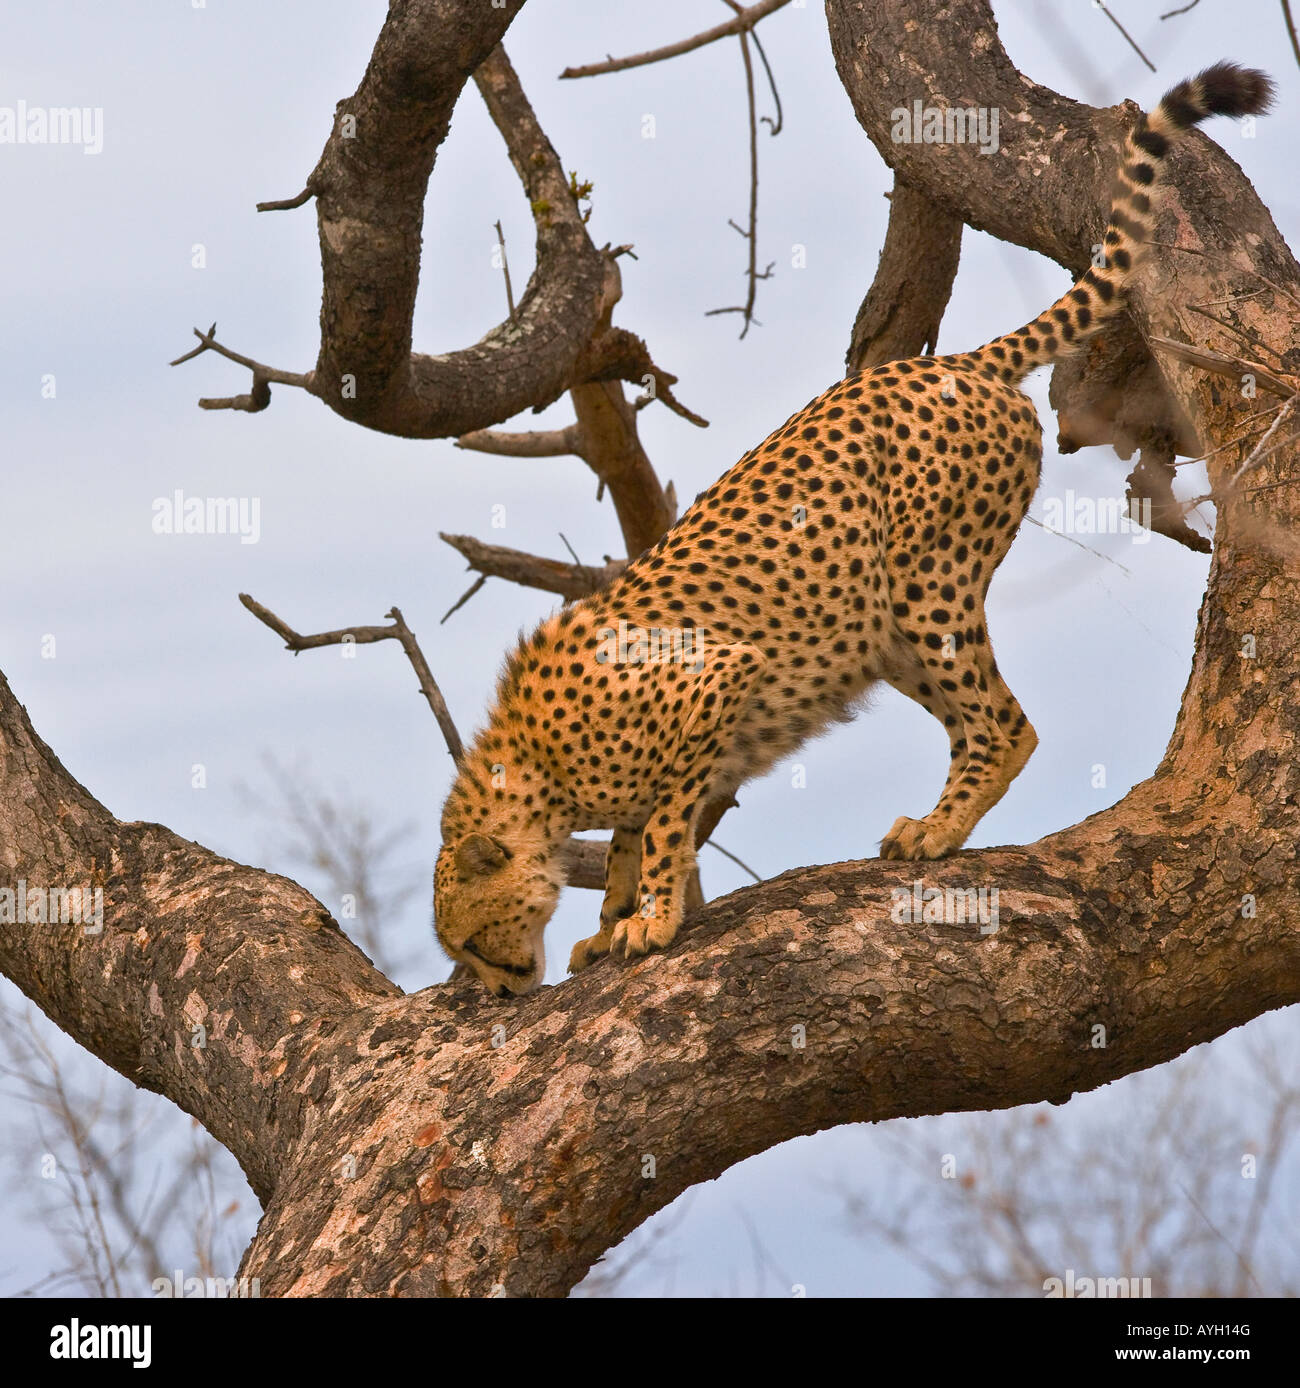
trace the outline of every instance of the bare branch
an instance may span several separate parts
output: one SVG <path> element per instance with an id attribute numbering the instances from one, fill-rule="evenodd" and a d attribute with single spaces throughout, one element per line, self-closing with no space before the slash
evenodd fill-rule
<path id="1" fill-rule="evenodd" d="M 1284 405 L 1271 425 L 1247 458 L 1232 476 L 1228 484 L 1230 489 L 1236 488 L 1244 476 L 1259 466 L 1270 456 L 1292 440 L 1285 440 L 1269 450 L 1268 445 L 1281 426 L 1292 414 L 1300 403 L 1300 394 L 1296 394 Z"/>
<path id="2" fill-rule="evenodd" d="M 740 11 L 731 19 L 687 39 L 659 48 L 621 59 L 608 58 L 604 61 L 577 67 L 566 68 L 560 75 L 561 79 L 582 78 L 620 71 L 676 57 L 731 35 L 744 34 L 763 18 L 784 6 L 790 0 L 760 0 L 756 4 Z"/>
<path id="3" fill-rule="evenodd" d="M 215 339 L 216 325 L 215 321 L 206 333 L 196 328 L 192 332 L 201 341 L 198 347 L 172 361 L 169 365 L 174 366 L 187 362 L 210 350 L 253 371 L 253 385 L 250 393 L 232 397 L 204 397 L 199 400 L 199 407 L 208 410 L 235 410 L 253 413 L 262 411 L 269 405 L 271 397 L 269 382 L 290 385 L 310 391 L 314 388 L 312 373 L 291 373 L 267 366 L 226 348 Z"/>
<path id="4" fill-rule="evenodd" d="M 572 455 L 583 456 L 583 444 L 580 430 L 575 423 L 561 429 L 545 431 L 512 432 L 491 430 L 480 430 L 465 434 L 455 441 L 455 446 L 462 449 L 505 456 L 536 458 Z"/>
<path id="5" fill-rule="evenodd" d="M 515 321 L 515 306 L 506 250 L 504 234 L 499 218 L 495 224 L 502 261 L 502 265 L 508 308 L 508 315 L 511 322 Z"/>
<path id="6" fill-rule="evenodd" d="M 444 624 L 455 612 L 468 603 L 486 584 L 486 576 L 480 575 L 457 601 L 444 615 L 440 620 L 440 625 Z"/>
<path id="7" fill-rule="evenodd" d="M 260 202 L 256 204 L 257 212 L 289 210 L 295 209 L 303 205 L 314 196 L 314 190 L 309 184 L 297 195 L 289 199 Z"/>
<path id="8" fill-rule="evenodd" d="M 207 332 L 194 328 L 193 332 L 200 342 L 200 346 L 168 364 L 174 366 L 186 362 L 209 350 L 251 370 L 257 378 L 267 382 L 286 385 L 312 390 L 312 373 L 295 373 L 268 366 L 225 347 L 215 339 L 216 325 L 215 321 Z"/>
<path id="9" fill-rule="evenodd" d="M 1254 333 L 1245 331 L 1229 320 L 1211 313 L 1202 305 L 1188 305 L 1189 310 L 1211 321 L 1237 337 L 1253 350 L 1262 349 L 1278 359 L 1279 369 L 1285 369 L 1280 352 Z"/>
<path id="10" fill-rule="evenodd" d="M 583 597 L 605 586 L 626 567 L 626 560 L 608 560 L 603 566 L 595 567 L 553 560 L 504 547 L 488 545 L 471 536 L 440 533 L 440 538 L 463 555 L 472 569 L 487 577 L 499 577 L 524 586 L 559 594 L 567 600 Z"/>
<path id="11" fill-rule="evenodd" d="M 420 687 L 437 721 L 447 747 L 454 760 L 459 764 L 464 754 L 463 744 L 445 702 L 415 637 L 396 606 L 386 614 L 393 621 L 391 626 L 360 626 L 304 636 L 296 632 L 274 613 L 247 594 L 239 594 L 240 601 L 253 615 L 285 640 L 287 648 L 296 654 L 306 650 L 349 643 L 366 644 L 391 639 L 399 641 L 416 672 Z"/>
<path id="12" fill-rule="evenodd" d="M 1300 65 L 1300 40 L 1297 36 L 1297 29 L 1291 10 L 1290 0 L 1280 0 L 1286 29 L 1297 64 Z"/>
<path id="13" fill-rule="evenodd" d="M 749 49 L 749 34 L 742 28 L 739 37 L 745 74 L 749 133 L 750 168 L 750 188 L 748 230 L 741 229 L 733 222 L 729 223 L 748 241 L 748 263 L 746 273 L 748 287 L 745 305 L 711 310 L 704 316 L 713 316 L 738 312 L 743 315 L 743 326 L 739 338 L 744 339 L 751 324 L 756 322 L 753 311 L 756 298 L 758 281 L 770 277 L 774 262 L 761 272 L 757 268 L 758 151 L 758 135 L 753 67 Z M 776 134 L 780 126 L 773 124 L 772 133 Z"/>
<path id="14" fill-rule="evenodd" d="M 1123 36 L 1130 46 L 1152 73 L 1156 72 L 1156 68 L 1116 17 L 1110 11 L 1103 0 L 1094 0 L 1094 5 L 1102 11 Z"/>
<path id="15" fill-rule="evenodd" d="M 715 841 L 709 840 L 710 846 L 741 868 L 756 882 L 761 882 L 763 877 L 736 855 Z"/>
<path id="16" fill-rule="evenodd" d="M 1218 375 L 1239 379 L 1245 375 L 1253 376 L 1257 385 L 1276 395 L 1289 399 L 1296 392 L 1297 386 L 1276 376 L 1267 368 L 1257 363 L 1202 347 L 1157 335 L 1151 335 L 1146 338 L 1148 343 L 1189 364 Z"/>

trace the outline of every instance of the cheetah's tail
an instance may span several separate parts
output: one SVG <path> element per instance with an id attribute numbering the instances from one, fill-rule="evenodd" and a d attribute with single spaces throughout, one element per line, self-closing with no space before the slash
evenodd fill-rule
<path id="1" fill-rule="evenodd" d="M 1162 181 L 1165 158 L 1172 142 L 1188 129 L 1212 115 L 1241 116 L 1266 112 L 1273 101 L 1274 85 L 1266 74 L 1225 60 L 1170 88 L 1153 113 L 1141 115 L 1128 135 L 1113 192 L 1109 220 L 1104 237 L 1105 265 L 1093 265 L 1061 299 L 1021 329 L 994 340 L 975 354 L 1001 378 L 1015 384 L 1035 368 L 1069 352 L 1123 310 L 1123 292 L 1128 275 L 1141 256 L 1153 230 L 1152 197 Z"/>

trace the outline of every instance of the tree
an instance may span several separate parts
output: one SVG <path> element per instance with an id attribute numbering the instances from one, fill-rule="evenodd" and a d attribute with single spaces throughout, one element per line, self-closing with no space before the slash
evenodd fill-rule
<path id="1" fill-rule="evenodd" d="M 890 891 L 911 885 L 916 867 L 871 861 L 797 870 L 706 907 L 671 950 L 626 970 L 606 962 L 560 988 L 503 1005 L 456 981 L 405 997 L 296 883 L 221 859 L 159 825 L 116 821 L 65 769 L 0 682 L 0 834 L 10 881 L 90 884 L 103 890 L 103 928 L 17 920 L 0 931 L 0 966 L 60 1027 L 139 1086 L 168 1095 L 236 1155 L 266 1212 L 240 1269 L 268 1294 L 563 1294 L 605 1250 L 682 1190 L 781 1140 L 836 1123 L 1055 1100 L 1150 1066 L 1300 995 L 1300 951 L 1295 938 L 1299 687 L 1294 493 L 1284 484 L 1295 401 L 1297 264 L 1242 172 L 1205 137 L 1190 136 L 1175 158 L 1168 245 L 1149 259 L 1131 299 L 1133 328 L 1055 377 L 1066 433 L 1142 452 L 1132 489 L 1163 507 L 1165 532 L 1183 540 L 1167 480 L 1174 452 L 1205 453 L 1217 508 L 1215 547 L 1193 664 L 1172 740 L 1156 773 L 1111 809 L 1028 847 L 967 852 L 925 870 L 936 887 L 999 886 L 999 930 L 893 921 Z M 301 376 L 252 363 L 251 393 L 208 406 L 265 409 L 273 383 L 299 385 L 357 424 L 414 437 L 459 436 L 467 447 L 579 451 L 608 487 L 632 555 L 663 531 L 674 509 L 639 446 L 622 379 L 683 411 L 643 342 L 615 326 L 618 249 L 590 245 L 571 181 L 537 125 L 499 44 L 522 0 L 497 9 L 461 0 L 406 0 L 391 7 L 359 91 L 347 101 L 299 203 L 316 199 L 324 278 L 320 358 Z M 1002 51 L 988 4 L 828 3 L 836 65 L 861 123 L 898 179 L 887 251 L 853 334 L 854 365 L 919 351 L 935 334 L 965 222 L 1082 270 L 1105 220 L 1111 163 L 1132 110 L 1091 110 L 1025 80 Z M 423 194 L 458 93 L 472 74 L 504 136 L 538 223 L 538 268 L 512 316 L 476 346 L 437 359 L 411 354 Z M 973 146 L 893 143 L 889 115 L 903 97 L 938 106 L 966 90 L 1004 112 L 1002 157 L 982 160 Z M 478 432 L 569 391 L 578 423 L 561 437 Z M 568 595 L 601 574 L 477 550 Z M 1199 346 L 1209 313 L 1218 326 L 1251 352 Z M 1283 402 L 1269 424 L 1239 384 Z M 775 5 L 762 3 L 728 22 L 742 36 Z M 413 653 L 396 609 L 389 635 Z M 199 346 L 234 355 L 208 331 Z"/>

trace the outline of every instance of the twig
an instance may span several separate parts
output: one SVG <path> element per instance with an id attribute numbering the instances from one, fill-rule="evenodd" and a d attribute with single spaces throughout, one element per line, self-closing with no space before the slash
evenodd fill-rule
<path id="1" fill-rule="evenodd" d="M 591 581 L 593 592 L 602 585 L 598 573 L 583 563 L 563 532 L 557 532 L 573 560 L 577 570 Z"/>
<path id="2" fill-rule="evenodd" d="M 1284 370 L 1282 353 L 1256 335 L 1249 334 L 1227 320 L 1211 313 L 1199 306 L 1189 304 L 1189 309 L 1210 320 L 1231 333 L 1253 348 L 1257 349 L 1261 348 L 1277 358 L 1280 368 Z"/>
<path id="3" fill-rule="evenodd" d="M 571 455 L 582 456 L 582 441 L 579 428 L 576 423 L 557 430 L 542 431 L 509 432 L 484 429 L 463 435 L 455 441 L 455 446 L 462 449 L 506 456 L 535 458 Z"/>
<path id="4" fill-rule="evenodd" d="M 1253 291 L 1246 291 L 1235 293 L 1224 299 L 1213 301 L 1207 301 L 1200 305 L 1189 305 L 1189 307 L 1208 308 L 1212 307 L 1234 305 L 1239 302 L 1259 296 L 1264 290 L 1258 289 Z"/>
<path id="5" fill-rule="evenodd" d="M 1238 1262 L 1242 1272 L 1253 1283 L 1261 1296 L 1263 1291 L 1254 1273 L 1240 1251 L 1234 1249 L 1232 1244 L 1213 1222 L 1202 1206 L 1182 1182 L 1178 1181 L 1178 1186 L 1194 1209 L 1217 1239 L 1232 1253 Z M 1244 1294 L 1238 1291 L 1238 1295 Z"/>
<path id="6" fill-rule="evenodd" d="M 620 71 L 672 58 L 707 45 L 719 39 L 750 30 L 760 20 L 787 4 L 790 0 L 760 0 L 756 4 L 738 11 L 735 17 L 687 39 L 625 58 L 617 59 L 610 57 L 603 61 L 577 67 L 566 68 L 560 75 L 561 79 L 573 79 Z"/>
<path id="7" fill-rule="evenodd" d="M 1253 375 L 1257 384 L 1272 393 L 1287 399 L 1296 393 L 1296 385 L 1281 379 L 1260 364 L 1157 335 L 1146 338 L 1149 345 L 1161 348 L 1172 356 L 1212 373 L 1234 378 L 1244 374 Z"/>
<path id="8" fill-rule="evenodd" d="M 765 71 L 776 110 L 775 120 L 765 116 L 760 119 L 770 125 L 770 135 L 775 136 L 780 133 L 783 128 L 783 112 L 779 93 L 771 67 L 757 32 L 753 31 L 751 36 Z"/>
<path id="9" fill-rule="evenodd" d="M 1235 489 L 1243 476 L 1257 467 L 1272 453 L 1292 442 L 1295 436 L 1284 440 L 1272 449 L 1266 451 L 1266 447 L 1285 420 L 1291 415 L 1300 403 L 1300 394 L 1295 394 L 1284 406 L 1250 455 L 1240 466 L 1229 482 L 1229 489 Z"/>
<path id="10" fill-rule="evenodd" d="M 1284 20 L 1293 51 L 1298 65 L 1300 65 L 1300 41 L 1297 37 L 1296 26 L 1291 11 L 1290 0 L 1281 0 L 1281 4 Z"/>
<path id="11" fill-rule="evenodd" d="M 1257 492 L 1274 489 L 1289 485 L 1300 483 L 1300 474 L 1271 483 L 1261 484 L 1246 489 L 1247 495 L 1252 495 Z"/>
<path id="12" fill-rule="evenodd" d="M 1237 481 L 1248 469 L 1253 470 L 1285 448 L 1300 440 L 1300 431 L 1281 440 L 1266 451 L 1262 451 L 1263 439 L 1234 476 L 1220 492 L 1212 491 L 1185 503 L 1185 509 L 1190 509 L 1208 501 L 1213 501 L 1217 504 L 1235 488 Z M 1298 479 L 1288 478 L 1272 484 L 1264 484 L 1247 489 L 1247 494 L 1289 484 Z"/>
<path id="13" fill-rule="evenodd" d="M 445 624 L 448 619 L 471 599 L 486 583 L 487 579 L 485 575 L 480 575 L 470 587 L 444 615 L 440 621 L 440 625 Z"/>
<path id="14" fill-rule="evenodd" d="M 1206 461 L 1217 454 L 1237 445 L 1252 437 L 1268 427 L 1266 424 L 1260 424 L 1244 431 L 1234 438 L 1199 456 L 1192 458 L 1181 459 L 1173 463 L 1175 467 L 1188 467 Z M 1278 407 L 1274 406 L 1270 410 L 1259 413 L 1274 413 Z"/>
<path id="15" fill-rule="evenodd" d="M 1146 56 L 1119 21 L 1109 10 L 1102 0 L 1094 0 L 1094 4 L 1105 14 L 1120 32 L 1151 72 L 1155 73 L 1157 69 Z"/>
<path id="16" fill-rule="evenodd" d="M 739 37 L 745 72 L 750 142 L 750 190 L 748 231 L 744 230 L 729 220 L 730 225 L 748 241 L 748 263 L 746 274 L 749 285 L 745 305 L 709 310 L 705 316 L 714 316 L 731 313 L 741 313 L 745 322 L 739 338 L 744 339 L 752 322 L 756 323 L 753 313 L 758 281 L 770 277 L 774 262 L 760 273 L 757 268 L 758 148 L 758 137 L 753 67 L 749 51 L 747 32 L 742 30 Z"/>
<path id="17" fill-rule="evenodd" d="M 285 640 L 287 648 L 296 654 L 306 650 L 352 642 L 364 644 L 390 639 L 398 640 L 417 674 L 420 687 L 438 723 L 448 749 L 457 765 L 464 759 L 463 744 L 441 693 L 413 633 L 405 622 L 399 609 L 394 607 L 385 615 L 393 621 L 391 626 L 360 626 L 304 636 L 296 632 L 274 613 L 247 594 L 239 594 L 240 601 L 253 615 Z"/>
<path id="18" fill-rule="evenodd" d="M 1191 0 L 1188 4 L 1160 15 L 1159 19 L 1163 21 L 1169 18 L 1186 13 L 1197 6 L 1201 0 Z"/>
<path id="19" fill-rule="evenodd" d="M 196 328 L 192 331 L 200 342 L 200 346 L 168 364 L 173 366 L 181 364 L 210 350 L 255 372 L 269 382 L 295 386 L 306 389 L 310 387 L 311 373 L 295 373 L 268 366 L 226 348 L 215 339 L 216 325 L 215 321 L 206 333 Z"/>
<path id="20" fill-rule="evenodd" d="M 1027 513 L 1024 519 L 1034 524 L 1047 533 L 1055 535 L 1100 558 L 1116 566 L 1128 576 L 1132 577 L 1131 570 L 1112 557 L 1079 541 L 1072 536 L 1048 526 Z"/>
<path id="21" fill-rule="evenodd" d="M 498 244 L 501 254 L 509 317 L 510 321 L 514 323 L 516 315 L 503 231 L 500 220 L 496 220 L 495 227 L 498 238 Z"/>
<path id="22" fill-rule="evenodd" d="M 314 194 L 314 190 L 309 184 L 297 195 L 289 199 L 260 202 L 255 206 L 258 212 L 291 210 L 304 205 Z"/>
<path id="23" fill-rule="evenodd" d="M 253 374 L 252 392 L 241 396 L 217 398 L 201 398 L 198 402 L 200 408 L 212 410 L 225 409 L 259 412 L 268 406 L 271 396 L 269 383 L 285 384 L 312 391 L 313 373 L 293 373 L 270 367 L 230 350 L 215 339 L 216 322 L 205 333 L 194 327 L 193 332 L 200 342 L 200 346 L 170 362 L 171 366 L 180 365 L 210 350 L 251 370 Z"/>
<path id="24" fill-rule="evenodd" d="M 725 848 L 714 840 L 709 838 L 708 844 L 727 858 L 735 863 L 753 878 L 756 883 L 763 880 L 758 873 L 736 855 Z"/>

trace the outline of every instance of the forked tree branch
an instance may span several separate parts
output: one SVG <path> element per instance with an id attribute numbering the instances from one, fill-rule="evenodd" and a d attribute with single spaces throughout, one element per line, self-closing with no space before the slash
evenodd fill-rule
<path id="1" fill-rule="evenodd" d="M 639 383 L 648 371 L 659 379 L 658 399 L 697 423 L 699 418 L 679 405 L 669 388 L 675 378 L 654 364 L 642 340 L 620 328 L 594 333 L 607 309 L 607 272 L 616 252 L 593 247 L 567 180 L 499 42 L 524 0 L 490 5 L 473 0 L 393 0 L 359 89 L 336 107 L 334 130 L 299 197 L 260 205 L 265 210 L 294 206 L 314 196 L 318 218 L 323 284 L 320 349 L 315 369 L 286 381 L 307 389 L 345 419 L 407 439 L 458 437 L 552 402 L 576 382 L 623 380 Z M 474 345 L 436 356 L 412 350 L 424 201 L 438 150 L 448 131 L 452 109 L 471 73 L 500 131 L 534 214 L 537 264 L 515 313 Z M 254 388 L 247 396 L 205 401 L 205 408 L 264 409 L 276 373 L 224 350 L 254 371 Z"/>
<path id="2" fill-rule="evenodd" d="M 358 626 L 305 636 L 299 634 L 274 613 L 247 594 L 240 594 L 239 599 L 246 609 L 285 640 L 287 649 L 297 654 L 305 650 L 352 644 L 365 644 L 391 639 L 399 642 L 417 675 L 420 690 L 434 715 L 453 760 L 460 764 L 464 754 L 463 744 L 443 697 L 414 634 L 407 625 L 399 609 L 394 606 L 387 615 L 391 620 L 391 626 Z"/>

